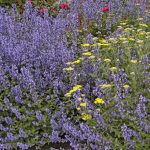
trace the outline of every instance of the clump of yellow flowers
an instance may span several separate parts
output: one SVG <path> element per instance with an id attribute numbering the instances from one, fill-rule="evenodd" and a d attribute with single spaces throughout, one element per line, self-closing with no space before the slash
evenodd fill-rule
<path id="1" fill-rule="evenodd" d="M 104 104 L 105 103 L 103 99 L 99 98 L 96 98 L 94 102 L 94 104 Z"/>
<path id="2" fill-rule="evenodd" d="M 117 68 L 116 67 L 112 67 L 109 69 L 113 72 L 117 70 Z"/>
<path id="3" fill-rule="evenodd" d="M 70 65 L 79 64 L 81 61 L 82 60 L 78 59 L 72 62 L 68 62 L 65 64 Z"/>
<path id="4" fill-rule="evenodd" d="M 131 60 L 130 62 L 134 64 L 137 63 L 137 60 Z"/>
<path id="5" fill-rule="evenodd" d="M 81 102 L 83 103 L 80 103 L 81 108 L 82 107 L 86 107 L 86 103 L 85 102 Z"/>
<path id="6" fill-rule="evenodd" d="M 85 52 L 83 53 L 82 54 L 82 55 L 87 56 L 91 56 L 93 54 L 90 52 Z"/>
<path id="7" fill-rule="evenodd" d="M 76 91 L 81 89 L 82 87 L 82 85 L 75 85 L 69 92 L 65 94 L 65 97 L 71 97 L 72 94 Z"/>
<path id="8" fill-rule="evenodd" d="M 126 84 L 122 86 L 125 88 L 126 89 L 130 87 L 130 86 Z"/>
<path id="9" fill-rule="evenodd" d="M 104 62 L 109 62 L 107 63 L 111 62 L 111 59 L 106 58 L 105 60 L 104 58 Z"/>
<path id="10" fill-rule="evenodd" d="M 80 46 L 86 47 L 89 47 L 91 45 L 89 43 L 85 43 Z"/>
<path id="11" fill-rule="evenodd" d="M 111 84 L 103 84 L 101 85 L 100 85 L 102 89 L 109 88 L 113 87 L 112 86 Z"/>
<path id="12" fill-rule="evenodd" d="M 83 120 L 90 120 L 92 117 L 90 114 L 82 113 L 81 116 Z"/>
<path id="13" fill-rule="evenodd" d="M 71 67 L 67 67 L 62 70 L 68 71 L 71 71 L 75 69 Z"/>

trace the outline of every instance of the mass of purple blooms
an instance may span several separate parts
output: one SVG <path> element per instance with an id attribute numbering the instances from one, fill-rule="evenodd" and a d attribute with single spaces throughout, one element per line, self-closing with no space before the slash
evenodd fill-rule
<path id="1" fill-rule="evenodd" d="M 38 9 L 32 7 L 26 2 L 24 13 L 20 15 L 14 5 L 11 10 L 0 7 L 0 150 L 5 150 L 18 149 L 27 150 L 34 146 L 37 149 L 44 149 L 43 146 L 50 143 L 68 143 L 71 148 L 75 150 L 150 150 L 150 67 L 150 50 L 149 39 L 144 43 L 149 43 L 143 49 L 138 47 L 137 45 L 129 47 L 128 53 L 125 46 L 118 45 L 113 47 L 116 50 L 109 52 L 104 52 L 103 48 L 95 47 L 88 49 L 91 53 L 100 58 L 90 59 L 83 57 L 84 61 L 80 64 L 73 65 L 74 70 L 68 71 L 63 69 L 68 67 L 66 63 L 82 58 L 82 53 L 86 51 L 87 47 L 82 47 L 81 44 L 88 43 L 92 45 L 95 43 L 95 35 L 89 31 L 88 23 L 92 21 L 97 25 L 101 24 L 105 28 L 106 38 L 118 38 L 122 31 L 116 28 L 124 16 L 135 18 L 143 18 L 143 23 L 150 24 L 150 13 L 145 13 L 147 1 L 141 0 L 139 5 L 135 5 L 135 0 L 108 0 L 71 0 L 70 9 L 66 10 L 61 9 L 56 17 L 49 16 L 47 9 L 43 14 L 39 14 Z M 113 60 L 112 65 L 117 67 L 117 71 L 112 73 L 107 67 L 102 61 L 103 57 L 107 59 L 110 55 Z M 65 94 L 69 92 L 75 85 L 82 85 L 82 88 L 75 91 L 71 97 L 66 97 Z M 129 59 L 141 61 L 140 67 L 134 66 L 130 68 L 127 61 Z M 97 106 L 93 103 L 96 98 L 100 98 L 104 101 L 103 105 Z M 91 120 L 81 118 L 82 112 L 90 114 Z M 100 9 L 107 5 L 110 11 L 105 13 Z M 103 89 L 102 85 L 113 85 L 112 89 Z M 82 106 L 80 112 L 76 108 L 80 107 L 81 101 L 86 104 L 86 108 Z M 135 72 L 135 76 L 128 74 L 132 68 Z M 101 27 L 97 27 L 98 32 L 97 36 L 102 33 Z M 79 16 L 82 16 L 82 26 L 80 20 Z M 144 32 L 150 32 L 148 27 Z M 124 88 L 124 85 L 129 85 L 130 87 Z M 113 26 L 118 30 L 114 31 Z M 111 15 L 107 17 L 106 13 Z"/>

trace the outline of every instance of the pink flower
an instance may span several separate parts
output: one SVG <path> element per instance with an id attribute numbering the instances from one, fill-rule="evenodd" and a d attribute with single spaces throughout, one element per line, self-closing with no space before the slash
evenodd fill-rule
<path id="1" fill-rule="evenodd" d="M 45 11 L 45 9 L 44 8 L 40 8 L 39 11 L 40 13 L 44 13 Z"/>
<path id="2" fill-rule="evenodd" d="M 60 5 L 61 10 L 62 9 L 69 9 L 69 4 L 66 2 L 62 3 Z"/>
<path id="3" fill-rule="evenodd" d="M 109 7 L 107 6 L 105 6 L 100 9 L 104 12 L 108 12 L 109 11 Z"/>

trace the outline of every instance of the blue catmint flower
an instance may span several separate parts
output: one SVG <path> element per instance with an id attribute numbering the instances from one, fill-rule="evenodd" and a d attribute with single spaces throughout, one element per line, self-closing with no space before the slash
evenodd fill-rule
<path id="1" fill-rule="evenodd" d="M 50 96 L 48 94 L 47 97 L 44 99 L 49 100 L 50 98 Z"/>
<path id="2" fill-rule="evenodd" d="M 58 124 L 55 120 L 55 118 L 56 117 L 52 116 L 50 122 L 51 125 L 53 129 L 58 129 L 59 125 Z"/>
<path id="3" fill-rule="evenodd" d="M 58 142 L 62 139 L 59 137 L 60 131 L 53 130 L 52 133 L 51 138 L 52 142 Z"/>
<path id="4" fill-rule="evenodd" d="M 49 117 L 51 114 L 51 110 L 50 112 L 49 108 L 45 108 L 45 110 Z"/>
<path id="5" fill-rule="evenodd" d="M 48 133 L 45 133 L 44 132 L 43 137 L 48 138 L 49 137 Z"/>
<path id="6" fill-rule="evenodd" d="M 10 117 L 6 117 L 4 118 L 5 122 L 9 125 L 12 125 L 13 122 L 11 118 Z"/>
<path id="7" fill-rule="evenodd" d="M 9 99 L 5 97 L 3 100 L 5 105 L 8 107 L 11 107 L 12 105 L 9 100 Z"/>
<path id="8" fill-rule="evenodd" d="M 6 140 L 11 141 L 15 141 L 16 139 L 16 138 L 12 133 L 8 132 L 7 131 L 7 135 Z"/>
<path id="9" fill-rule="evenodd" d="M 17 95 L 21 96 L 22 94 L 22 93 L 21 89 L 19 85 L 17 85 L 11 88 L 11 92 L 13 95 Z"/>
<path id="10" fill-rule="evenodd" d="M 18 147 L 23 150 L 26 150 L 30 147 L 28 145 L 20 142 L 17 142 L 17 147 Z"/>
<path id="11" fill-rule="evenodd" d="M 41 145 L 45 145 L 46 142 L 43 141 L 39 141 L 39 142 Z"/>
<path id="12" fill-rule="evenodd" d="M 21 104 L 25 104 L 25 102 L 20 98 L 22 97 L 16 96 L 15 95 L 15 99 L 17 103 Z"/>
<path id="13" fill-rule="evenodd" d="M 19 131 L 19 137 L 24 138 L 28 138 L 28 136 L 21 128 Z"/>
<path id="14" fill-rule="evenodd" d="M 36 117 L 39 121 L 42 120 L 42 115 L 41 111 L 37 111 L 36 113 Z"/>
<path id="15" fill-rule="evenodd" d="M 21 119 L 22 117 L 20 112 L 15 108 L 11 108 L 11 111 L 15 114 L 18 119 Z"/>

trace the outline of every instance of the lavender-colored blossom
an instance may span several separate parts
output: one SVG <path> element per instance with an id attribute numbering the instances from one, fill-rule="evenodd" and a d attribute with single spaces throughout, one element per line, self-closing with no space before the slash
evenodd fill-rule
<path id="1" fill-rule="evenodd" d="M 16 139 L 16 138 L 12 133 L 8 132 L 7 131 L 7 135 L 6 140 L 11 141 L 15 141 Z"/>
<path id="2" fill-rule="evenodd" d="M 60 131 L 53 130 L 52 133 L 51 138 L 52 142 L 59 142 L 60 140 L 60 136 L 59 138 Z"/>
<path id="3" fill-rule="evenodd" d="M 50 98 L 49 94 L 45 99 L 47 100 L 51 99 Z"/>
<path id="4" fill-rule="evenodd" d="M 43 141 L 39 141 L 39 142 L 41 145 L 45 145 L 46 142 Z"/>
<path id="5" fill-rule="evenodd" d="M 49 108 L 45 108 L 45 110 L 49 117 L 51 114 L 51 110 L 50 112 Z"/>
<path id="6" fill-rule="evenodd" d="M 134 136 L 135 137 L 139 140 L 141 140 L 141 138 L 139 134 L 133 130 L 127 127 L 125 123 L 121 128 L 122 133 L 123 137 L 125 140 L 126 141 L 129 143 L 132 141 L 131 138 L 132 137 Z"/>
<path id="7" fill-rule="evenodd" d="M 48 133 L 45 133 L 44 132 L 43 137 L 48 138 L 49 137 Z"/>
<path id="8" fill-rule="evenodd" d="M 12 87 L 11 92 L 13 95 L 17 95 L 21 96 L 22 94 L 22 93 L 21 89 L 19 85 Z"/>
<path id="9" fill-rule="evenodd" d="M 9 99 L 5 97 L 3 101 L 4 101 L 4 102 L 7 107 L 11 107 L 12 105 L 9 100 Z"/>
<path id="10" fill-rule="evenodd" d="M 20 142 L 17 142 L 17 146 L 21 149 L 23 150 L 27 150 L 29 147 L 28 145 Z"/>
<path id="11" fill-rule="evenodd" d="M 42 119 L 42 115 L 41 111 L 37 111 L 36 113 L 36 117 L 40 122 Z"/>
<path id="12" fill-rule="evenodd" d="M 4 118 L 5 122 L 9 125 L 12 125 L 13 122 L 11 118 L 10 117 L 6 117 Z"/>
<path id="13" fill-rule="evenodd" d="M 28 138 L 28 136 L 21 128 L 19 131 L 19 137 L 24 138 Z"/>
<path id="14" fill-rule="evenodd" d="M 21 104 L 25 104 L 25 102 L 20 98 L 22 97 L 16 96 L 15 99 L 17 103 Z"/>
<path id="15" fill-rule="evenodd" d="M 11 111 L 15 114 L 18 119 L 21 119 L 22 117 L 20 112 L 15 108 L 11 108 Z"/>
<path id="16" fill-rule="evenodd" d="M 35 126 L 38 126 L 38 122 L 34 121 L 31 123 Z"/>

